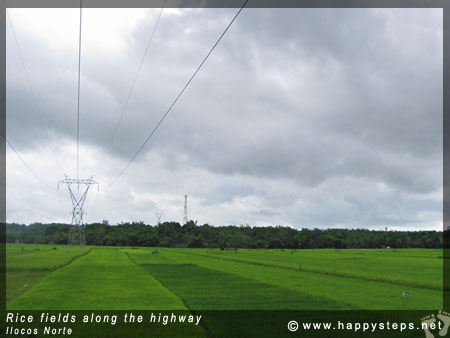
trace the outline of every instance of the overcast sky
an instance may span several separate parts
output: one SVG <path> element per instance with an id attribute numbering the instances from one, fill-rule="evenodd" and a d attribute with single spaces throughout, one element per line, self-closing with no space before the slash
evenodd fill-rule
<path id="1" fill-rule="evenodd" d="M 244 9 L 148 144 L 121 177 L 107 189 L 108 185 L 126 164 L 173 101 L 235 14 L 238 9 L 164 9 L 123 118 L 112 144 L 108 146 L 161 9 L 83 9 L 80 114 L 80 178 L 94 177 L 101 187 L 90 191 L 86 206 L 85 222 L 108 220 L 112 224 L 129 221 L 157 222 L 156 211 L 162 211 L 162 221 L 183 221 L 184 194 L 188 195 L 188 218 L 213 225 L 246 224 L 254 226 L 283 225 L 295 227 L 350 227 L 408 229 L 442 229 L 443 158 L 443 11 L 439 9 Z M 76 148 L 79 9 L 8 9 L 42 120 L 38 114 L 10 23 L 6 20 L 7 44 L 7 137 L 28 164 L 53 190 L 47 189 L 24 166 L 11 148 L 7 148 L 7 222 L 71 222 L 71 206 L 66 186 L 56 190 L 57 182 L 67 176 L 76 178 Z"/>

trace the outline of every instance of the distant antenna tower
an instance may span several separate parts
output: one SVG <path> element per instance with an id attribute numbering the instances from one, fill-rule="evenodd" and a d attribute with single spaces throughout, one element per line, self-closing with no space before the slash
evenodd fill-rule
<path id="1" fill-rule="evenodd" d="M 188 218 L 187 203 L 187 195 L 185 195 L 184 211 L 183 221 L 183 225 L 187 223 L 188 222 Z"/>
<path id="2" fill-rule="evenodd" d="M 73 207 L 72 214 L 72 221 L 70 231 L 69 230 L 68 247 L 78 244 L 84 247 L 85 243 L 84 229 L 83 218 L 84 212 L 83 208 L 90 186 L 92 185 L 99 184 L 93 180 L 92 181 L 93 175 L 88 179 L 71 179 L 65 175 L 65 179 L 58 182 L 58 190 L 59 188 L 59 184 L 67 184 L 68 189 L 72 203 Z M 84 186 L 84 193 L 82 189 L 81 197 L 79 194 L 75 195 L 72 189 L 72 185 L 77 185 L 79 192 L 80 188 L 80 184 Z"/>
<path id="3" fill-rule="evenodd" d="M 157 211 L 156 214 L 156 216 L 158 220 L 158 225 L 162 224 L 161 223 L 162 212 L 161 211 Z"/>

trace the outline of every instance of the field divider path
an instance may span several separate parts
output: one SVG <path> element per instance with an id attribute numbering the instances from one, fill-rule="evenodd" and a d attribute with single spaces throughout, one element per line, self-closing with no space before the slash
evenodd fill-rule
<path id="1" fill-rule="evenodd" d="M 422 283 L 418 283 L 412 282 L 408 283 L 404 281 L 362 276 L 350 274 L 334 272 L 328 272 L 319 270 L 304 268 L 299 269 L 295 267 L 285 266 L 274 264 L 234 258 L 224 257 L 219 257 L 206 254 L 188 252 L 181 250 L 177 250 L 177 252 L 189 255 L 199 256 L 209 258 L 220 260 L 236 262 L 245 264 L 249 264 L 259 266 L 263 266 L 293 271 L 302 272 L 307 272 L 316 274 L 325 275 L 342 278 L 347 278 L 375 282 L 398 285 L 414 287 L 431 290 L 435 290 L 440 291 L 444 290 L 448 291 L 450 288 L 442 288 L 440 287 L 427 285 Z"/>
<path id="2" fill-rule="evenodd" d="M 148 274 L 152 276 L 158 283 L 177 297 L 184 305 L 192 315 L 197 316 L 197 313 L 193 310 L 192 310 L 187 302 L 170 288 L 165 285 L 161 280 L 152 274 L 151 274 L 145 269 L 136 262 L 126 250 L 125 252 L 126 256 L 138 267 L 143 270 Z M 207 338 L 209 338 L 213 337 L 213 336 L 210 331 L 205 324 L 201 321 L 200 320 L 199 326 L 201 326 L 205 333 Z"/>

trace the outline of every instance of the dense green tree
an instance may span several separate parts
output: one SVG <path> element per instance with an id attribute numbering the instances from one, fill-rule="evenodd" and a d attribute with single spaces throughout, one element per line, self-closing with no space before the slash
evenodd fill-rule
<path id="1" fill-rule="evenodd" d="M 219 248 L 223 249 L 232 248 L 278 248 L 297 249 L 330 248 L 342 249 L 349 248 L 442 248 L 444 241 L 450 244 L 449 231 L 444 232 L 430 231 L 373 231 L 365 229 L 308 229 L 304 228 L 300 230 L 282 226 L 270 227 L 252 227 L 248 225 L 215 227 L 208 224 L 200 225 L 193 221 L 189 221 L 183 226 L 176 222 L 165 222 L 155 226 L 147 225 L 143 222 L 121 223 L 117 225 L 110 225 L 106 222 L 87 224 L 85 228 L 85 236 L 87 245 L 184 247 L 205 248 Z M 28 225 L 14 224 L 6 224 L 6 242 L 11 243 L 48 243 L 63 244 L 67 243 L 70 225 L 54 223 L 50 224 L 35 223 Z"/>

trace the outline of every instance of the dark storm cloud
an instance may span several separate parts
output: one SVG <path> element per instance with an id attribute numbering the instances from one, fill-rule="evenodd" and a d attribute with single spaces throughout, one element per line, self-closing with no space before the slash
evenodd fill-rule
<path id="1" fill-rule="evenodd" d="M 145 168 L 158 163 L 152 170 L 178 175 L 184 171 L 203 172 L 225 183 L 212 185 L 197 195 L 204 199 L 203 205 L 219 205 L 242 198 L 258 196 L 264 200 L 250 212 L 272 220 L 283 214 L 289 224 L 342 224 L 351 218 L 366 224 L 411 222 L 420 210 L 439 213 L 439 201 L 427 198 L 416 200 L 408 194 L 426 195 L 438 191 L 442 185 L 442 10 L 296 9 L 245 9 L 221 42 L 160 128 L 129 170 L 128 182 L 146 180 Z M 107 146 L 156 20 L 158 10 L 139 23 L 121 53 L 96 53 L 94 43 L 86 32 L 83 46 L 80 136 L 84 146 L 99 149 L 102 158 L 107 154 L 103 174 L 109 177 L 116 174 L 138 148 L 207 53 L 236 11 L 232 9 L 187 9 L 177 14 L 164 12 L 111 150 Z M 36 116 L 28 117 L 33 106 L 13 40 L 8 39 L 8 133 L 20 149 L 30 151 L 39 144 L 59 139 L 75 140 L 76 50 L 50 50 L 23 32 L 19 36 L 41 110 L 52 138 L 48 141 Z M 275 209 L 266 207 L 284 200 L 281 193 L 272 192 L 262 181 L 270 182 L 283 191 L 288 185 L 297 187 L 288 201 Z M 328 184 L 342 186 L 342 190 L 319 198 L 317 193 Z M 368 191 L 360 192 L 365 198 L 352 197 L 353 182 L 366 183 Z M 376 191 L 369 193 L 380 182 L 394 191 L 388 198 Z M 136 186 L 136 193 L 142 193 L 150 188 L 145 183 Z M 298 208 L 296 201 L 302 200 L 307 209 Z M 202 174 L 193 174 L 197 181 Z"/>

